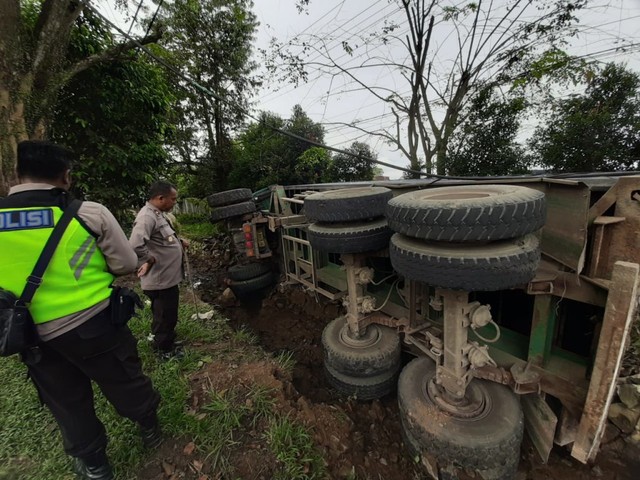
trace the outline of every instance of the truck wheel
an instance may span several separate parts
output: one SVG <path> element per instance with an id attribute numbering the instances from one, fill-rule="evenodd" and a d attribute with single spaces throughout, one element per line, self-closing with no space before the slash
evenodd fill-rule
<path id="1" fill-rule="evenodd" d="M 242 188 L 229 190 L 212 194 L 206 197 L 208 203 L 210 207 L 219 207 L 252 200 L 252 193 L 250 189 Z"/>
<path id="2" fill-rule="evenodd" d="M 518 239 L 510 239 L 483 244 L 429 243 L 399 234 L 393 234 L 390 243 L 390 258 L 394 269 L 406 278 L 426 283 L 433 286 L 468 291 L 494 291 L 512 288 L 526 284 L 534 277 L 540 258 L 539 242 L 535 236 L 531 234 Z"/>
<path id="3" fill-rule="evenodd" d="M 437 478 L 441 480 L 457 480 L 461 477 L 460 472 L 463 468 L 458 468 L 453 464 L 443 465 L 439 465 L 435 458 L 428 452 L 427 447 L 421 446 L 404 424 L 403 418 L 401 415 L 401 435 L 404 443 L 412 459 L 416 462 L 422 464 L 433 478 Z M 478 477 L 483 480 L 512 480 L 516 477 L 519 461 L 519 457 L 514 457 L 513 462 L 496 468 L 481 470 L 477 470 Z"/>
<path id="4" fill-rule="evenodd" d="M 327 380 L 330 385 L 340 394 L 347 397 L 354 397 L 358 400 L 365 401 L 382 398 L 395 390 L 398 373 L 397 369 L 378 375 L 370 377 L 357 377 L 345 375 L 336 371 L 325 363 L 324 367 Z"/>
<path id="5" fill-rule="evenodd" d="M 465 415 L 453 415 L 438 406 L 433 382 L 436 372 L 435 364 L 430 358 L 420 357 L 410 362 L 401 372 L 398 383 L 398 404 L 405 436 L 418 450 L 435 459 L 439 467 L 450 471 L 452 466 L 484 473 L 492 480 L 513 478 L 518 462 L 524 426 L 523 416 L 518 397 L 506 387 L 492 382 L 474 379 L 467 388 L 469 398 L 473 397 L 473 410 L 467 410 Z"/>
<path id="6" fill-rule="evenodd" d="M 393 196 L 392 191 L 384 187 L 356 187 L 315 193 L 308 196 L 304 199 L 304 212 L 308 219 L 319 222 L 336 222 L 355 221 L 384 216 L 387 203 Z"/>
<path id="7" fill-rule="evenodd" d="M 222 220 L 239 216 L 246 214 L 256 212 L 256 204 L 252 201 L 248 201 L 230 205 L 218 207 L 213 210 L 210 218 L 211 222 L 216 222 Z"/>
<path id="8" fill-rule="evenodd" d="M 258 276 L 246 280 L 230 281 L 229 286 L 237 298 L 249 294 L 269 286 L 273 284 L 275 279 L 272 272 L 268 272 Z"/>
<path id="9" fill-rule="evenodd" d="M 267 263 L 257 262 L 241 265 L 232 265 L 227 271 L 229 278 L 235 281 L 241 281 L 250 279 L 264 274 L 270 271 L 272 267 Z"/>
<path id="10" fill-rule="evenodd" d="M 318 250 L 333 253 L 360 253 L 388 248 L 390 236 L 394 233 L 388 228 L 386 219 L 382 218 L 376 220 L 351 222 L 331 223 L 315 223 L 310 225 L 308 229 L 308 239 L 312 247 Z"/>
<path id="11" fill-rule="evenodd" d="M 398 333 L 390 328 L 374 324 L 368 326 L 364 334 L 359 339 L 353 338 L 344 317 L 338 317 L 329 323 L 322 332 L 322 341 L 325 365 L 342 374 L 355 377 L 371 377 L 391 371 L 398 371 L 401 363 L 401 349 Z"/>
<path id="12" fill-rule="evenodd" d="M 546 217 L 545 193 L 529 188 L 510 185 L 467 185 L 418 190 L 397 196 L 389 201 L 386 213 L 390 228 L 395 231 L 411 237 L 429 240 L 452 242 L 465 242 L 488 241 L 519 237 L 538 230 L 543 227 Z"/>

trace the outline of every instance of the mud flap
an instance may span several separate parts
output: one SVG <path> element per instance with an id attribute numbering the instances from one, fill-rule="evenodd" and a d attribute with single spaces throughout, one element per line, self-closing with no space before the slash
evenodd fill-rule
<path id="1" fill-rule="evenodd" d="M 538 394 L 529 394 L 521 396 L 521 402 L 524 415 L 525 425 L 525 429 L 539 454 L 543 463 L 547 463 L 551 451 L 553 447 L 556 428 L 558 421 L 557 417 L 543 398 Z"/>

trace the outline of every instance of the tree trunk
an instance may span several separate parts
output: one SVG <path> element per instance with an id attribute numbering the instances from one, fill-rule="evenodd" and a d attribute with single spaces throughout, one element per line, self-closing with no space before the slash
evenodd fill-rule
<path id="1" fill-rule="evenodd" d="M 0 196 L 7 195 L 9 188 L 16 183 L 15 162 L 16 164 L 17 145 L 20 141 L 28 139 L 24 114 L 24 105 L 22 101 L 15 102 L 11 100 L 11 96 L 6 88 L 0 89 L 0 126 L 2 134 L 0 136 Z"/>

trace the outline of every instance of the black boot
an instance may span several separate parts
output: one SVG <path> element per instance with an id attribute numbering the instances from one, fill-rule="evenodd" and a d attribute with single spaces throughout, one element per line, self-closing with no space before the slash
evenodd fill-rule
<path id="1" fill-rule="evenodd" d="M 145 448 L 150 449 L 154 449 L 160 446 L 163 442 L 163 435 L 160 426 L 156 423 L 154 426 L 147 428 L 140 426 L 139 430 L 142 441 Z"/>
<path id="2" fill-rule="evenodd" d="M 111 466 L 104 455 L 104 460 L 98 463 L 81 458 L 74 458 L 74 471 L 77 475 L 78 480 L 113 480 L 114 478 Z"/>

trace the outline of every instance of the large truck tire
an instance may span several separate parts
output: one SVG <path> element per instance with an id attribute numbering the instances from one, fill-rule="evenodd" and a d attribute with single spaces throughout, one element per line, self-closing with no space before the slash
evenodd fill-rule
<path id="1" fill-rule="evenodd" d="M 395 197 L 388 202 L 386 213 L 390 228 L 396 232 L 412 237 L 427 240 L 450 242 L 466 242 L 489 241 L 519 237 L 536 231 L 543 227 L 546 219 L 545 193 L 530 188 L 511 185 L 466 185 L 425 189 L 410 192 Z"/>
<path id="2" fill-rule="evenodd" d="M 390 257 L 393 269 L 406 278 L 426 283 L 432 286 L 467 291 L 497 291 L 525 285 L 534 278 L 540 259 L 539 241 L 533 233 L 517 239 L 510 239 L 481 244 L 429 243 L 399 234 L 393 234 L 390 243 Z"/>
<path id="3" fill-rule="evenodd" d="M 312 247 L 318 250 L 331 253 L 361 253 L 388 248 L 390 238 L 393 233 L 388 227 L 386 219 L 380 218 L 372 221 L 363 221 L 332 223 L 312 223 L 308 229 L 308 239 Z"/>
<path id="4" fill-rule="evenodd" d="M 490 477 L 486 480 L 505 480 L 515 473 L 519 459 L 524 427 L 524 419 L 518 397 L 505 386 L 485 380 L 474 379 L 467 388 L 468 394 L 473 388 L 473 394 L 483 396 L 483 402 L 478 414 L 469 418 L 462 416 L 454 416 L 443 410 L 434 402 L 429 392 L 429 385 L 436 373 L 435 363 L 429 358 L 418 357 L 405 366 L 400 375 L 398 382 L 398 401 L 400 417 L 406 438 L 413 443 L 413 447 L 426 452 L 436 460 L 437 464 L 445 467 L 452 466 L 484 473 Z"/>
<path id="5" fill-rule="evenodd" d="M 322 342 L 324 358 L 324 363 L 335 371 L 349 376 L 360 377 L 372 377 L 392 370 L 397 372 L 401 364 L 401 347 L 398 333 L 391 328 L 374 324 L 369 325 L 360 338 L 354 338 L 351 334 L 348 326 L 345 317 L 338 317 L 327 324 L 322 333 Z"/>
<path id="6" fill-rule="evenodd" d="M 406 426 L 401 415 L 401 433 L 405 447 L 414 461 L 422 465 L 430 476 L 443 480 L 457 480 L 461 477 L 460 473 L 466 469 L 449 461 L 449 463 L 445 465 L 438 463 L 434 456 L 429 453 L 428 446 L 420 445 L 411 432 Z M 519 457 L 515 456 L 512 461 L 498 467 L 482 470 L 476 470 L 477 478 L 484 480 L 515 480 L 519 462 Z M 468 470 L 464 473 L 469 474 Z"/>
<path id="7" fill-rule="evenodd" d="M 206 199 L 210 207 L 217 207 L 229 205 L 252 200 L 252 193 L 250 189 L 244 188 L 237 189 L 229 190 L 212 194 L 206 197 Z"/>
<path id="8" fill-rule="evenodd" d="M 247 201 L 230 205 L 218 207 L 213 210 L 210 218 L 211 222 L 216 222 L 227 219 L 236 217 L 255 212 L 257 208 L 253 201 Z"/>
<path id="9" fill-rule="evenodd" d="M 270 271 L 259 276 L 244 280 L 232 281 L 228 284 L 236 297 L 242 297 L 272 285 L 275 283 L 275 275 Z"/>
<path id="10" fill-rule="evenodd" d="M 304 199 L 304 213 L 309 220 L 316 222 L 346 222 L 370 219 L 384 216 L 387 203 L 393 196 L 392 191 L 384 187 L 356 187 L 315 193 L 308 196 Z"/>
<path id="11" fill-rule="evenodd" d="M 330 385 L 342 396 L 354 398 L 360 401 L 367 401 L 381 398 L 393 392 L 396 387 L 398 373 L 397 369 L 393 370 L 371 377 L 357 377 L 346 375 L 337 371 L 325 364 L 324 367 L 327 380 Z"/>
<path id="12" fill-rule="evenodd" d="M 234 265 L 228 268 L 227 273 L 230 279 L 236 281 L 242 281 L 257 277 L 270 271 L 271 267 L 269 263 L 261 262 L 256 262 L 254 263 Z"/>

